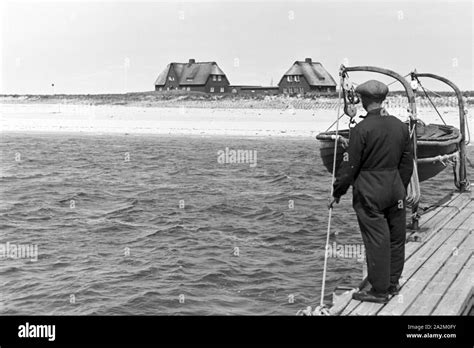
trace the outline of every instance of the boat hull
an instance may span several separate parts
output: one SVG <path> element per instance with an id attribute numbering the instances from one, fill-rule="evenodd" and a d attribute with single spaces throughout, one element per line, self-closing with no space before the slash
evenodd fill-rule
<path id="1" fill-rule="evenodd" d="M 418 137 L 417 147 L 418 161 L 417 165 L 419 180 L 420 182 L 425 181 L 435 176 L 448 167 L 441 160 L 435 160 L 431 161 L 427 160 L 439 156 L 454 154 L 458 151 L 461 139 L 457 130 L 453 126 L 453 136 L 440 141 Z M 317 138 L 320 142 L 320 156 L 324 165 L 328 172 L 332 173 L 333 167 L 335 140 L 334 138 L 335 132 L 326 132 L 318 135 Z M 343 158 L 343 154 L 346 150 L 341 141 L 338 141 L 336 164 L 336 175 Z M 338 134 L 343 138 L 347 140 L 349 136 L 349 130 L 341 130 Z"/>

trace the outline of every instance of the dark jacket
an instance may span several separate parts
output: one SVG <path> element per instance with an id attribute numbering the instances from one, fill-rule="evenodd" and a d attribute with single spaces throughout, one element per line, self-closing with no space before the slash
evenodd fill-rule
<path id="1" fill-rule="evenodd" d="M 365 118 L 351 130 L 348 149 L 348 161 L 343 161 L 334 184 L 334 197 L 339 197 L 346 193 L 351 183 L 357 193 L 365 196 L 364 200 L 370 205 L 377 209 L 384 209 L 396 203 L 400 196 L 404 199 L 406 195 L 406 189 L 410 181 L 413 169 L 413 159 L 412 148 L 408 126 L 393 116 L 380 116 L 381 109 L 370 110 Z"/>

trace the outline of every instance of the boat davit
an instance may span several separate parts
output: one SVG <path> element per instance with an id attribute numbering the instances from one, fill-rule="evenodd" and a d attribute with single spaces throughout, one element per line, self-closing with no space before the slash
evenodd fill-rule
<path id="1" fill-rule="evenodd" d="M 461 191 L 468 190 L 469 184 L 466 173 L 466 159 L 465 148 L 469 134 L 466 121 L 466 112 L 462 93 L 456 85 L 444 77 L 429 73 L 419 73 L 415 71 L 403 76 L 391 70 L 376 67 L 366 66 L 349 67 L 341 66 L 340 71 L 341 98 L 344 103 L 344 112 L 335 123 L 345 115 L 351 118 L 349 125 L 354 125 L 357 111 L 355 104 L 359 103 L 359 99 L 352 84 L 349 80 L 349 72 L 368 72 L 377 73 L 392 77 L 403 85 L 408 101 L 408 114 L 409 118 L 407 122 L 413 143 L 414 155 L 414 160 L 416 164 L 416 178 L 412 177 L 411 186 L 417 183 L 418 196 L 412 201 L 412 228 L 417 229 L 418 223 L 417 213 L 419 197 L 419 183 L 434 177 L 446 168 L 448 163 L 453 165 L 455 186 Z M 415 91 L 420 87 L 443 122 L 444 120 L 422 85 L 420 78 L 431 78 L 447 84 L 455 93 L 457 100 L 459 112 L 459 128 L 445 124 L 426 124 L 417 117 Z M 316 139 L 320 141 L 320 155 L 324 166 L 329 172 L 333 172 L 334 153 L 336 149 L 336 161 L 335 170 L 336 174 L 349 143 L 350 129 L 331 130 L 332 125 L 328 130 L 317 135 Z M 411 77 L 411 82 L 406 78 Z"/>

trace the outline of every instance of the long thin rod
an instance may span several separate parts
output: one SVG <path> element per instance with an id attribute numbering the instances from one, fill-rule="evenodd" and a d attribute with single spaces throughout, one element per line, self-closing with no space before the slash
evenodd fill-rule
<path id="1" fill-rule="evenodd" d="M 338 139 L 340 106 L 341 106 L 341 94 L 343 83 L 343 78 L 341 75 L 341 81 L 339 93 L 336 124 L 334 153 L 333 165 L 330 195 L 332 199 L 334 189 L 333 186 L 335 181 L 336 163 L 337 155 Z M 327 231 L 325 249 L 325 255 L 323 271 L 323 275 L 321 292 L 320 307 L 324 306 L 325 283 L 326 281 L 327 266 L 329 243 L 329 239 L 330 235 L 332 212 L 332 207 L 329 207 Z"/>

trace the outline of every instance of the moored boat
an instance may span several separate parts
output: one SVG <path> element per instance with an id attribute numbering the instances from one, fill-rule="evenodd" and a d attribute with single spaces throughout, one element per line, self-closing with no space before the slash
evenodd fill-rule
<path id="1" fill-rule="evenodd" d="M 459 145 L 462 140 L 462 136 L 459 130 L 452 126 L 432 124 L 426 125 L 417 125 L 417 158 L 418 176 L 420 182 L 430 179 L 438 174 L 446 168 L 446 163 L 458 157 Z M 336 131 L 329 131 L 318 134 L 316 137 L 320 142 L 320 156 L 325 167 L 330 172 L 332 172 L 334 155 Z M 349 129 L 339 130 L 336 164 L 336 173 L 343 158 L 343 154 L 346 150 L 349 137 Z"/>
<path id="2" fill-rule="evenodd" d="M 412 72 L 410 75 L 412 80 L 411 84 L 402 76 L 390 70 L 381 68 L 364 66 L 358 67 L 347 67 L 341 66 L 340 70 L 342 93 L 344 104 L 344 114 L 348 115 L 351 119 L 355 117 L 356 110 L 355 105 L 358 101 L 353 88 L 348 80 L 348 72 L 363 71 L 383 74 L 398 80 L 404 87 L 408 98 L 410 119 L 408 125 L 413 135 L 413 142 L 418 172 L 418 181 L 422 182 L 435 176 L 445 169 L 448 163 L 455 164 L 455 182 L 458 189 L 463 190 L 469 185 L 466 175 L 465 158 L 465 116 L 466 112 L 461 92 L 456 85 L 447 79 L 434 74 Z M 416 109 L 415 94 L 412 87 L 421 86 L 420 77 L 436 79 L 449 85 L 454 91 L 458 100 L 460 128 L 444 124 L 430 124 L 426 125 L 416 117 Z M 320 155 L 325 167 L 329 172 L 333 171 L 335 140 L 338 139 L 336 159 L 336 174 L 348 144 L 350 129 L 344 129 L 336 131 L 328 131 L 320 133 L 315 138 L 320 141 Z"/>

